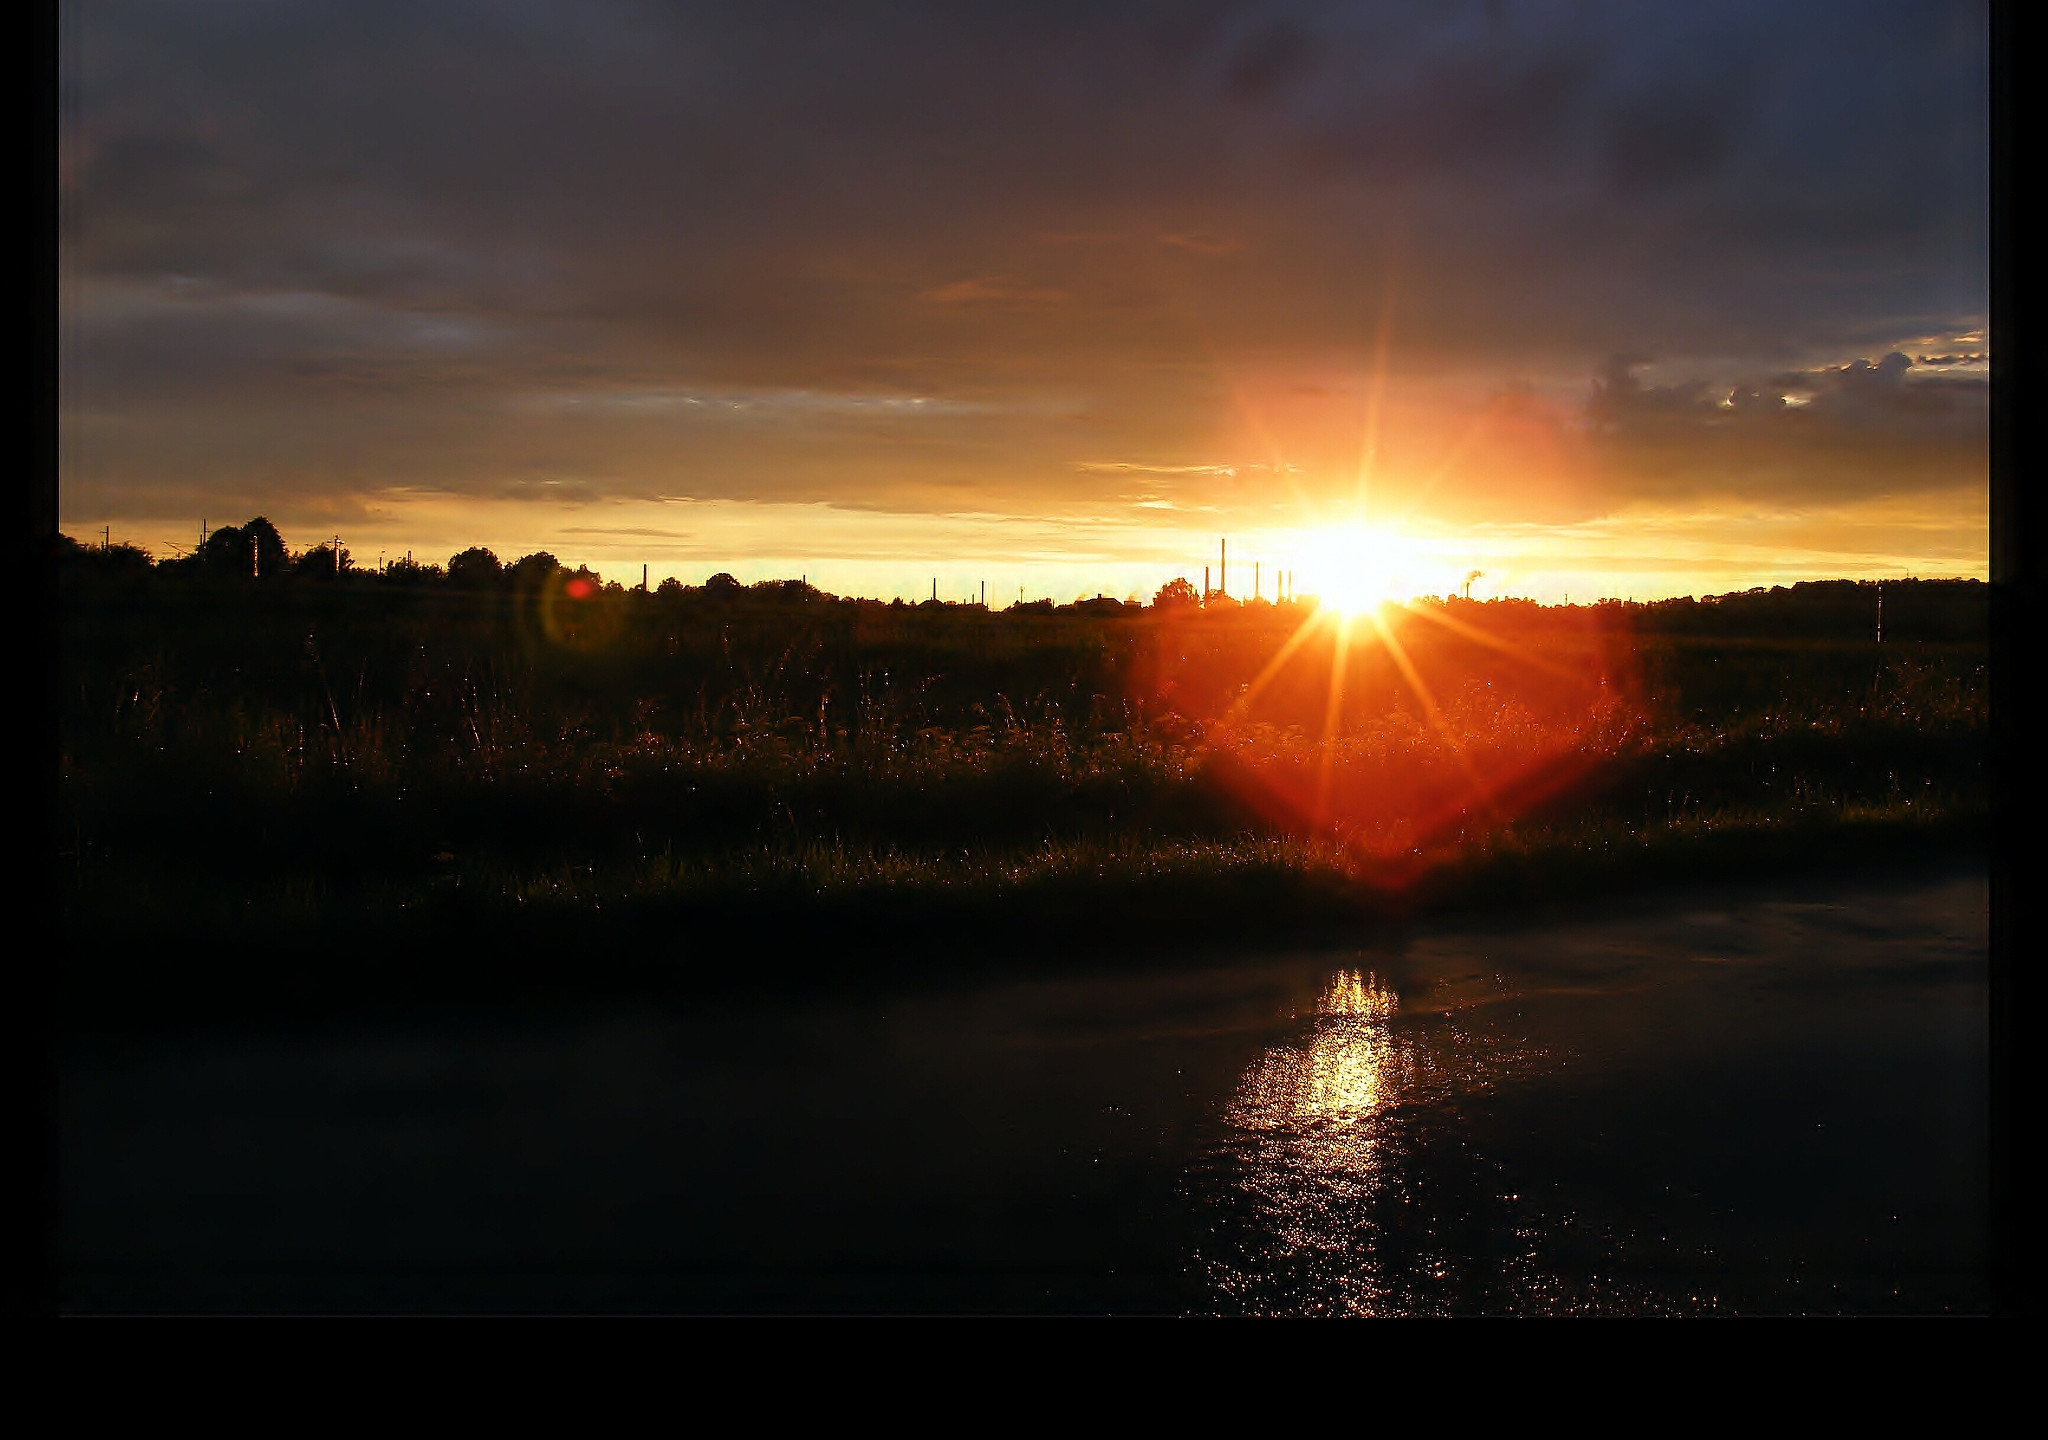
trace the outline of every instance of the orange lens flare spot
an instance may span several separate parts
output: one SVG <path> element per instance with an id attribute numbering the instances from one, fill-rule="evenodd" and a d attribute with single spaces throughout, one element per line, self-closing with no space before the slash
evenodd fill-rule
<path id="1" fill-rule="evenodd" d="M 1433 871 L 1488 851 L 1521 824 L 1582 789 L 1599 786 L 1610 765 L 1624 762 L 1639 718 L 1638 669 L 1631 640 L 1592 613 L 1504 615 L 1473 624 L 1424 606 L 1376 608 L 1355 622 L 1323 611 L 1291 636 L 1250 637 L 1237 650 L 1176 635 L 1171 662 L 1161 666 L 1158 694 L 1216 717 L 1207 726 L 1205 772 L 1251 809 L 1288 833 L 1322 836 L 1339 844 L 1360 879 L 1387 892 L 1405 890 Z"/>
<path id="2" fill-rule="evenodd" d="M 564 588 L 566 596 L 578 600 L 587 599 L 596 593 L 596 587 L 589 579 L 579 577 L 569 580 Z"/>

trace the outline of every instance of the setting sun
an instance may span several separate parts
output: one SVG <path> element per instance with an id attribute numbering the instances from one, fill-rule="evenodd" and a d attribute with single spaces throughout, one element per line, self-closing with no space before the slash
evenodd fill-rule
<path id="1" fill-rule="evenodd" d="M 1361 524 L 1320 527 L 1303 535 L 1300 548 L 1302 592 L 1316 596 L 1323 606 L 1348 614 L 1360 614 L 1401 596 L 1413 558 L 1399 536 L 1385 529 Z"/>

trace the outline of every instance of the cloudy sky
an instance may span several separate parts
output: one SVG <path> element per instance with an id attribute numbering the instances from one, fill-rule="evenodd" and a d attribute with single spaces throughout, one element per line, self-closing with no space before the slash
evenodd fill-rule
<path id="1" fill-rule="evenodd" d="M 266 513 L 299 545 L 338 532 L 360 560 L 486 543 L 508 556 L 541 547 L 621 576 L 794 575 L 859 594 L 1149 592 L 1232 538 L 1233 570 L 1294 568 L 1308 591 L 1364 523 L 1399 585 L 1441 592 L 1479 568 L 1473 593 L 1685 594 L 1819 576 L 1986 571 L 1987 39 L 1983 4 L 1221 3 L 840 4 L 484 3 L 166 3 L 65 5 L 63 523 L 172 551 L 212 524 Z"/>

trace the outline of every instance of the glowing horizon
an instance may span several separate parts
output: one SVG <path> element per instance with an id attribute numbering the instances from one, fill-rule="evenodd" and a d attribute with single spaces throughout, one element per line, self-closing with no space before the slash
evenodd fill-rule
<path id="1" fill-rule="evenodd" d="M 199 527 L 267 515 L 296 545 L 337 532 L 358 557 L 544 550 L 617 577 L 809 577 L 842 594 L 1137 595 L 1189 578 L 1230 538 L 1232 595 L 1285 569 L 1341 607 L 1415 594 L 1525 595 L 1669 595 L 1879 573 L 1984 576 L 1988 567 L 1988 38 L 1981 15 L 1931 6 L 1872 25 L 1824 5 L 1775 19 L 1765 46 L 1740 13 L 1593 9 L 1472 21 L 1426 6 L 1394 24 L 1325 5 L 1154 34 L 1150 20 L 984 6 L 900 28 L 878 14 L 819 6 L 782 24 L 685 7 L 447 10 L 436 0 L 373 15 L 286 6 L 258 35 L 230 12 L 105 1 L 63 28 L 59 513 L 77 536 L 113 529 L 165 554 Z"/>
<path id="2" fill-rule="evenodd" d="M 977 598 L 985 581 L 991 606 L 1046 597 L 1064 601 L 1099 594 L 1147 601 L 1170 579 L 1222 582 L 1217 545 L 1229 541 L 1228 594 L 1238 599 L 1275 598 L 1284 572 L 1298 598 L 1319 597 L 1339 607 L 1461 593 L 1472 570 L 1471 597 L 1661 599 L 1823 579 L 1988 578 L 1985 515 L 1885 502 L 1806 512 L 1739 508 L 1625 513 L 1564 525 L 1345 525 L 1247 526 L 1235 531 L 1159 525 L 1156 513 L 1083 519 L 1005 515 L 909 514 L 742 501 L 564 508 L 554 526 L 538 527 L 530 504 L 412 497 L 344 519 L 265 511 L 296 550 L 339 535 L 359 567 L 405 557 L 436 565 L 476 543 L 507 559 L 542 550 L 626 584 L 675 578 L 692 585 L 721 570 L 747 582 L 804 577 L 830 593 L 913 600 L 928 598 L 936 578 L 941 599 Z M 213 527 L 252 519 L 254 512 L 194 517 L 174 539 L 175 521 L 67 514 L 65 533 L 97 542 L 103 529 L 164 559 L 191 551 L 202 517 Z M 1332 535 L 1372 535 L 1375 577 L 1360 594 L 1346 589 Z"/>

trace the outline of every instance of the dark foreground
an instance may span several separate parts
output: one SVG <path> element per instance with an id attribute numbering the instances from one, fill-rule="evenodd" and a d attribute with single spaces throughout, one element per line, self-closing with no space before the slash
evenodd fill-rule
<path id="1" fill-rule="evenodd" d="M 1884 641 L 1869 626 L 1870 587 L 1843 582 L 1642 606 L 1421 600 L 1350 621 L 1305 605 L 917 607 L 831 598 L 802 587 L 572 594 L 585 580 L 552 570 L 525 588 L 467 589 L 389 575 L 313 579 L 121 569 L 81 551 L 64 589 L 58 888 L 66 936 L 64 1003 L 89 1024 L 176 1012 L 327 1016 L 382 1004 L 698 994 L 755 978 L 741 957 L 820 955 L 872 975 L 1087 952 L 1326 949 L 1373 923 L 1491 912 L 1681 884 L 1738 882 L 1981 851 L 1990 801 L 1982 585 L 1930 581 L 1887 584 Z"/>
<path id="2" fill-rule="evenodd" d="M 274 1022 L 80 1035 L 67 1049 L 62 1080 L 63 1294 L 69 1311 L 695 1311 L 1363 1313 L 1967 1312 L 1985 1309 L 1985 885 L 1979 873 L 1926 873 L 1912 883 L 1809 881 L 1644 898 L 1589 917 L 1518 928 L 1437 923 L 1361 950 L 1225 955 L 1054 979 L 1040 971 L 844 985 L 826 953 L 789 954 L 775 990 L 724 990 L 694 1005 L 614 1002 L 564 1012 L 418 1012 L 287 1029 Z"/>

